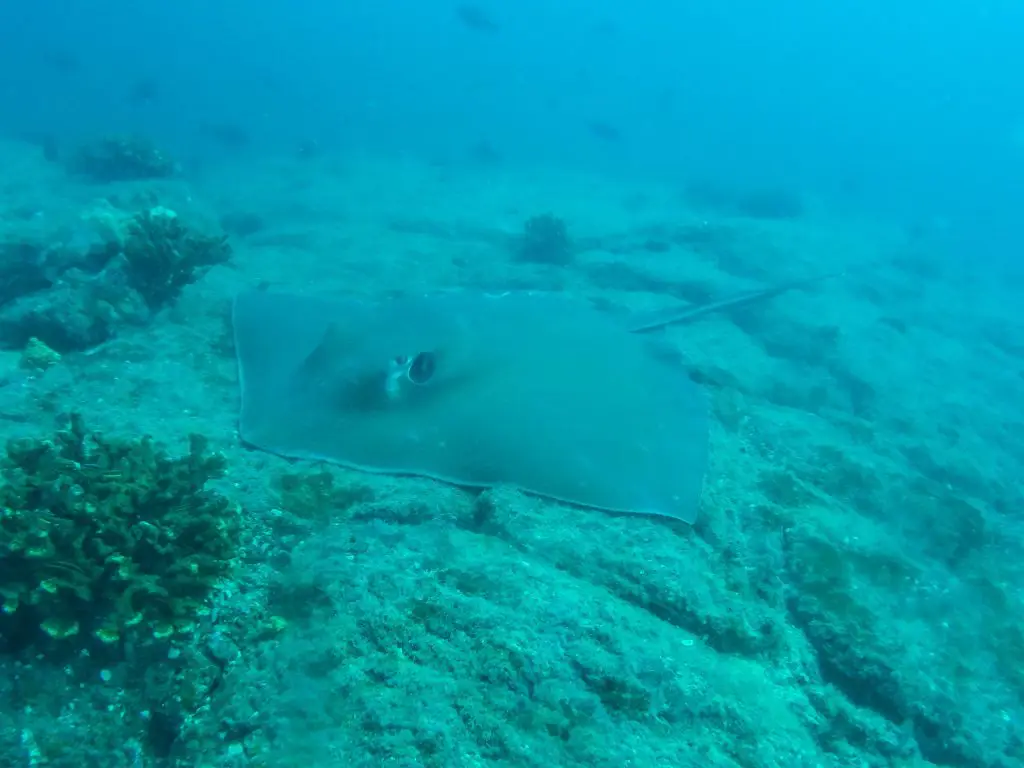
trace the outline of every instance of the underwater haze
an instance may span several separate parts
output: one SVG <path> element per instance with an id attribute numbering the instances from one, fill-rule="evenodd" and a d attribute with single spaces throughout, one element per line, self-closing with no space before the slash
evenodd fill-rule
<path id="1" fill-rule="evenodd" d="M 331 148 L 358 147 L 451 163 L 465 162 L 474 145 L 485 144 L 509 162 L 606 169 L 673 180 L 696 175 L 734 183 L 801 186 L 853 206 L 956 230 L 958 249 L 1006 259 L 1010 243 L 1022 247 L 1015 216 L 1024 202 L 1024 116 L 1018 77 L 1024 69 L 1024 8 L 1011 0 L 965 3 L 808 2 L 648 3 L 627 10 L 609 2 L 466 4 L 481 17 L 477 25 L 458 18 L 458 4 L 418 1 L 230 5 L 211 3 L 144 4 L 104 0 L 89 5 L 44 0 L 7 6 L 2 12 L 3 126 L 10 131 L 48 132 L 70 141 L 114 125 L 147 132 L 183 153 L 201 152 L 203 123 L 243 126 L 263 152 L 310 140 Z M 154 98 L 137 104 L 129 95 L 144 80 L 154 85 Z"/>
<path id="2" fill-rule="evenodd" d="M 1019 2 L 607 0 L 366 0 L 270 3 L 7 0 L 0 16 L 0 765 L 21 767 L 699 766 L 703 768 L 1012 768 L 1024 765 L 1024 164 L 1024 5 Z"/>

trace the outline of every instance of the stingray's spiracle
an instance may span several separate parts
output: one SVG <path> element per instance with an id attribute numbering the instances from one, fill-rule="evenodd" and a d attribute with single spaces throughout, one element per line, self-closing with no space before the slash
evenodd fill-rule
<path id="1" fill-rule="evenodd" d="M 389 364 L 385 386 L 388 397 L 393 400 L 401 396 L 403 379 L 415 385 L 420 386 L 426 385 L 433 377 L 436 370 L 436 358 L 434 354 L 429 352 L 422 352 L 412 356 L 400 355 L 392 359 Z"/>
<path id="2" fill-rule="evenodd" d="M 407 376 L 412 383 L 419 385 L 425 385 L 433 378 L 436 368 L 436 358 L 434 354 L 430 352 L 421 352 L 414 357 L 408 367 Z"/>

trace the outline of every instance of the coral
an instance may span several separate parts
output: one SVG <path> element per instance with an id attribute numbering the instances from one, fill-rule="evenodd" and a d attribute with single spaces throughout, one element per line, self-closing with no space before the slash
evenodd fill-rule
<path id="1" fill-rule="evenodd" d="M 140 294 L 151 309 L 158 309 L 176 299 L 184 287 L 198 279 L 207 267 L 227 261 L 232 252 L 225 236 L 207 236 L 194 232 L 182 222 L 176 212 L 163 207 L 157 206 L 138 214 L 128 223 L 123 248 L 128 282 Z"/>
<path id="2" fill-rule="evenodd" d="M 86 210 L 69 233 L 62 239 L 11 255 L 19 258 L 9 280 L 0 268 L 0 347 L 19 349 L 34 336 L 59 354 L 96 346 L 113 337 L 125 326 L 146 324 L 157 311 L 177 298 L 184 286 L 200 278 L 208 267 L 229 259 L 232 251 L 224 234 L 206 234 L 183 222 L 175 211 L 159 206 L 127 211 L 105 201 Z M 31 267 L 39 278 L 27 283 L 23 276 Z"/>
<path id="3" fill-rule="evenodd" d="M 150 316 L 150 310 L 138 295 L 123 285 L 124 279 L 117 270 L 93 275 L 78 269 L 68 269 L 54 286 L 47 290 L 25 296 L 0 309 L 0 345 L 9 348 L 25 347 L 33 336 L 59 354 L 94 347 L 110 339 L 125 325 L 146 323 Z"/>
<path id="4" fill-rule="evenodd" d="M 93 182 L 101 183 L 171 177 L 178 172 L 178 165 L 146 138 L 134 136 L 108 136 L 81 146 L 69 160 L 69 169 Z"/>
<path id="5" fill-rule="evenodd" d="M 172 458 L 149 439 L 119 440 L 88 432 L 80 416 L 72 415 L 68 426 L 51 440 L 21 439 L 8 442 L 6 458 L 0 466 L 0 635 L 14 648 L 45 642 L 47 638 L 72 639 L 80 646 L 90 637 L 108 645 L 128 636 L 164 637 L 192 629 L 212 588 L 231 569 L 237 546 L 239 511 L 225 496 L 205 489 L 207 482 L 224 474 L 226 460 L 219 454 L 207 454 L 205 438 L 192 434 L 188 455 Z"/>
<path id="6" fill-rule="evenodd" d="M 572 261 L 574 250 L 568 234 L 566 223 L 562 219 L 550 214 L 544 214 L 529 218 L 524 224 L 523 231 L 515 241 L 515 255 L 521 261 L 559 265 L 563 265 Z"/>

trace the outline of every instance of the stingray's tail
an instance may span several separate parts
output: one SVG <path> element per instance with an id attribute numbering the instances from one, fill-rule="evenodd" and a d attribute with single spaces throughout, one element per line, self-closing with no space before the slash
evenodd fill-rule
<path id="1" fill-rule="evenodd" d="M 709 303 L 693 306 L 674 308 L 645 319 L 630 327 L 632 333 L 642 333 L 660 329 L 670 325 L 688 323 L 713 313 L 727 311 L 772 298 L 783 293 L 808 287 L 832 278 L 844 276 L 847 272 L 843 270 L 785 282 L 766 288 L 753 290 L 731 295 Z"/>

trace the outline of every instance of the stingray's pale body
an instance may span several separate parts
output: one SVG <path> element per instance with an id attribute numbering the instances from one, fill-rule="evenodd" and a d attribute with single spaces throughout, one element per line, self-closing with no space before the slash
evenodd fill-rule
<path id="1" fill-rule="evenodd" d="M 515 486 L 526 492 L 574 504 L 617 512 L 661 515 L 691 522 L 696 518 L 708 452 L 708 419 L 704 395 L 680 367 L 651 352 L 648 342 L 588 305 L 557 296 L 458 294 L 362 301 L 249 291 L 235 299 L 234 324 L 242 387 L 241 436 L 249 444 L 287 457 L 324 460 L 371 472 L 425 476 L 467 487 Z"/>

